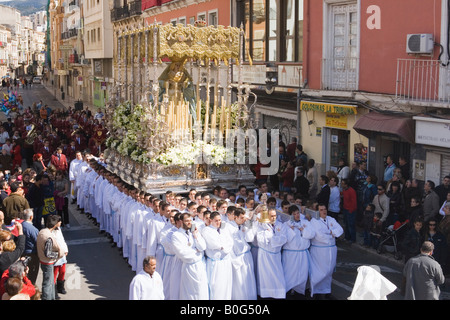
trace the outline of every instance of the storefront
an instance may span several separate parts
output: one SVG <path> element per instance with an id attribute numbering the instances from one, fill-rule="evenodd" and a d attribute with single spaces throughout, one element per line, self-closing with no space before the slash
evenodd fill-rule
<path id="1" fill-rule="evenodd" d="M 411 149 L 414 145 L 415 141 L 414 136 L 414 121 L 411 117 L 394 114 L 386 114 L 375 112 L 370 112 L 360 118 L 354 126 L 355 130 L 369 139 L 368 159 L 369 158 L 367 169 L 370 173 L 374 174 L 381 180 L 384 175 L 387 155 L 392 155 L 396 161 L 401 156 L 410 159 L 412 153 Z"/>
<path id="2" fill-rule="evenodd" d="M 366 109 L 353 105 L 345 105 L 337 103 L 333 103 L 316 101 L 302 101 L 300 105 L 301 119 L 301 142 L 309 158 L 314 159 L 319 167 L 320 172 L 324 173 L 329 170 L 336 170 L 339 164 L 339 160 L 342 158 L 349 164 L 356 160 L 367 160 L 367 155 L 368 139 L 354 130 L 353 127 L 357 120 L 361 117 L 360 113 L 364 113 Z"/>
<path id="3" fill-rule="evenodd" d="M 417 156 L 413 161 L 413 173 L 416 178 L 423 177 L 422 181 L 432 180 L 436 185 L 440 184 L 443 178 L 450 174 L 450 119 L 423 117 L 414 117 L 416 128 L 415 141 L 417 145 Z"/>
<path id="4" fill-rule="evenodd" d="M 105 107 L 105 105 L 108 100 L 107 89 L 108 91 L 108 84 L 107 79 L 95 77 L 93 79 L 93 103 L 94 107 L 101 108 Z"/>

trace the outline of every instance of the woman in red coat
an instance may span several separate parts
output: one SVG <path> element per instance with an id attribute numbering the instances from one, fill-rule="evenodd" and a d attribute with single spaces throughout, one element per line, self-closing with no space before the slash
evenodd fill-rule
<path id="1" fill-rule="evenodd" d="M 286 192 L 290 192 L 294 182 L 295 168 L 293 161 L 288 161 L 286 169 L 283 173 L 282 176 L 283 185 L 283 189 L 282 191 Z"/>
<path id="2" fill-rule="evenodd" d="M 13 162 L 12 166 L 13 170 L 17 167 L 21 167 L 22 165 L 22 161 L 21 148 L 19 144 L 14 140 L 13 139 L 12 147 L 13 145 L 12 152 L 13 158 Z"/>

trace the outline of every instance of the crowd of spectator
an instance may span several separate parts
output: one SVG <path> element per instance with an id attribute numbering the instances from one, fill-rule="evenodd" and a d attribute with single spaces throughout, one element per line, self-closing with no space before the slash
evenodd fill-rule
<path id="1" fill-rule="evenodd" d="M 74 159 L 77 151 L 89 149 L 92 154 L 101 157 L 105 147 L 106 131 L 102 123 L 103 115 L 100 111 L 95 114 L 88 110 L 60 109 L 54 110 L 40 100 L 26 109 L 8 111 L 7 120 L 0 125 L 0 229 L 0 296 L 3 300 L 26 299 L 44 300 L 58 298 L 58 293 L 65 293 L 64 285 L 65 259 L 68 251 L 60 228 L 70 228 L 68 209 L 71 188 L 69 178 L 69 166 Z M 40 268 L 43 272 L 43 282 L 41 287 L 35 282 Z"/>
<path id="2" fill-rule="evenodd" d="M 384 174 L 381 178 L 368 171 L 366 161 L 356 161 L 349 165 L 345 159 L 340 159 L 337 168 L 320 175 L 314 160 L 309 158 L 295 138 L 287 145 L 280 140 L 280 166 L 277 175 L 261 176 L 261 164 L 254 166 L 253 170 L 258 183 L 266 183 L 277 200 L 277 205 L 281 212 L 283 208 L 282 203 L 296 203 L 317 211 L 317 203 L 326 203 L 329 215 L 338 219 L 343 225 L 345 232 L 344 239 L 350 244 L 356 242 L 358 238 L 362 238 L 360 245 L 377 250 L 386 231 L 397 231 L 398 247 L 406 263 L 409 258 L 420 253 L 421 244 L 425 241 L 432 241 L 435 247 L 433 256 L 442 266 L 446 275 L 450 274 L 450 264 L 448 250 L 450 246 L 450 219 L 449 215 L 450 195 L 450 174 L 446 174 L 439 185 L 431 181 L 420 181 L 411 177 L 410 166 L 407 157 L 390 155 L 386 157 Z"/>

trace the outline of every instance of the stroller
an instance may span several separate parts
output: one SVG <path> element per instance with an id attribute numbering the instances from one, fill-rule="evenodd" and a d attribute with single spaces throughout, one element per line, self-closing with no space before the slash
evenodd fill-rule
<path id="1" fill-rule="evenodd" d="M 380 254 L 387 252 L 393 253 L 396 260 L 401 260 L 403 256 L 400 248 L 400 244 L 403 237 L 408 228 L 408 223 L 406 222 L 400 225 L 397 229 L 394 229 L 394 225 L 390 225 L 386 230 L 382 232 L 379 244 L 376 251 Z"/>

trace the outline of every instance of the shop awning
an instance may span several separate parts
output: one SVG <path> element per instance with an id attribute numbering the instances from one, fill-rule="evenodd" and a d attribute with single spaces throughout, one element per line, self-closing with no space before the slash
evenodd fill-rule
<path id="1" fill-rule="evenodd" d="M 404 140 L 410 143 L 415 143 L 415 123 L 413 119 L 409 117 L 405 117 L 393 115 L 383 114 L 375 112 L 371 112 L 360 117 L 360 118 L 353 127 L 355 131 L 365 136 L 370 136 L 373 132 L 393 134 L 398 136 Z"/>

